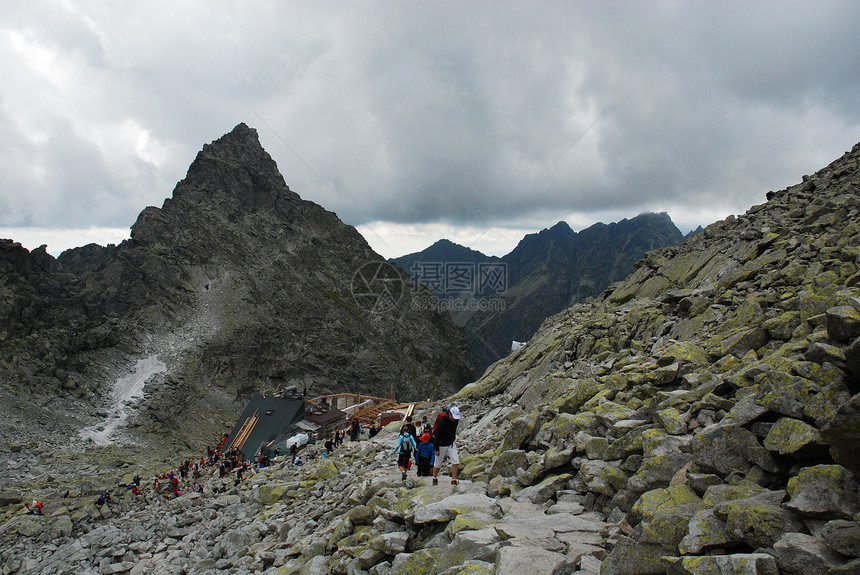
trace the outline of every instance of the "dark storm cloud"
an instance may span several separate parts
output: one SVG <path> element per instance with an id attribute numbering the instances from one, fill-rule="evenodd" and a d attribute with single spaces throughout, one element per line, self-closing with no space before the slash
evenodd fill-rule
<path id="1" fill-rule="evenodd" d="M 0 62 L 9 80 L 0 93 L 0 168 L 0 227 L 85 228 L 93 225 L 126 229 L 146 205 L 160 205 L 203 145 L 243 121 L 256 128 L 292 190 L 337 212 L 346 222 L 383 229 L 382 221 L 405 226 L 438 222 L 481 230 L 490 227 L 541 228 L 563 218 L 584 222 L 663 210 L 692 227 L 762 202 L 766 191 L 786 186 L 834 159 L 860 139 L 860 4 L 853 2 L 696 3 L 691 2 L 387 3 L 258 3 L 179 2 L 171 5 L 31 2 L 8 5 L 0 26 Z"/>

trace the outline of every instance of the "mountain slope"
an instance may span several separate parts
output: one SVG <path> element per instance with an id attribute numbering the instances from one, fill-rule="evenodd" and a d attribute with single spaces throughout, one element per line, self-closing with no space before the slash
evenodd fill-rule
<path id="1" fill-rule="evenodd" d="M 199 435 L 213 436 L 221 425 L 230 423 L 249 392 L 293 385 L 312 394 L 351 392 L 416 399 L 449 394 L 474 378 L 465 356 L 463 334 L 443 315 L 411 305 L 422 292 L 370 249 L 362 235 L 319 206 L 303 200 L 287 187 L 273 160 L 260 146 L 256 132 L 241 123 L 232 132 L 204 147 L 162 207 L 145 208 L 132 227 L 131 239 L 118 246 L 88 246 L 64 252 L 56 261 L 39 249 L 31 253 L 11 242 L 2 243 L 3 283 L 0 372 L 10 398 L 33 396 L 33 410 L 40 404 L 74 405 L 82 423 L 98 423 L 97 409 L 111 410 L 110 394 L 117 379 L 130 372 L 148 380 L 140 407 L 130 421 L 133 435 L 171 442 L 164 431 L 191 445 Z M 151 367 L 151 374 L 135 370 L 139 361 Z"/>
<path id="2" fill-rule="evenodd" d="M 860 143 L 852 151 L 798 185 L 768 195 L 769 202 L 712 225 L 680 246 L 650 252 L 632 275 L 593 302 L 575 306 L 547 320 L 526 347 L 497 363 L 479 380 L 454 396 L 463 411 L 476 411 L 474 442 L 483 437 L 504 437 L 501 447 L 490 439 L 475 447 L 463 474 L 482 474 L 516 460 L 530 463 L 525 475 L 488 475 L 488 495 L 514 493 L 527 486 L 556 483 L 577 494 L 574 500 L 614 521 L 619 529 L 606 543 L 601 574 L 741 572 L 807 574 L 801 555 L 832 573 L 854 573 L 860 566 L 858 549 L 849 550 L 834 535 L 837 525 L 858 534 L 858 522 L 842 520 L 860 511 L 858 442 L 860 413 Z"/>

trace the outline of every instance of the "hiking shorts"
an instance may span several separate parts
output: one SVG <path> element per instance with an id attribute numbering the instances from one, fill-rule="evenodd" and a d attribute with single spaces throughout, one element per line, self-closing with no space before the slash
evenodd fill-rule
<path id="1" fill-rule="evenodd" d="M 411 453 L 405 453 L 401 452 L 398 456 L 398 467 L 408 467 L 411 459 Z"/>
<path id="2" fill-rule="evenodd" d="M 447 455 L 452 465 L 460 463 L 457 450 L 455 443 L 449 446 L 439 446 L 437 455 L 435 460 L 434 467 L 441 468 L 443 459 Z"/>

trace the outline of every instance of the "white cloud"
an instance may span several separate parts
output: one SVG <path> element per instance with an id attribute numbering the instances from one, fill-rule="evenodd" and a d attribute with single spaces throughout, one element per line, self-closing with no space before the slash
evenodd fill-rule
<path id="1" fill-rule="evenodd" d="M 462 226 L 439 222 L 411 224 L 401 224 L 389 222 L 374 222 L 356 227 L 358 231 L 363 235 L 374 250 L 387 259 L 421 251 L 441 239 L 446 239 L 488 255 L 501 257 L 513 250 L 524 235 L 537 231 L 532 227 L 517 228 Z"/>
<path id="2" fill-rule="evenodd" d="M 0 238 L 13 239 L 27 249 L 31 251 L 45 244 L 47 252 L 57 258 L 64 250 L 80 247 L 93 243 L 105 246 L 109 244 L 118 244 L 130 237 L 129 229 L 99 228 L 73 229 L 43 228 L 0 228 Z"/>
<path id="3" fill-rule="evenodd" d="M 572 224 L 667 210 L 681 227 L 711 223 L 703 218 L 740 212 L 763 200 L 765 191 L 784 187 L 827 164 L 860 139 L 860 3 L 845 1 L 763 3 L 591 2 L 488 5 L 474 2 L 394 3 L 231 1 L 121 4 L 87 1 L 59 3 L 35 0 L 6 5 L 0 28 L 0 65 L 6 74 L 0 104 L 0 226 L 50 229 L 125 228 L 146 205 L 161 205 L 201 147 L 243 121 L 255 128 L 292 189 L 356 225 L 426 236 L 447 229 L 498 230 L 499 247 L 513 230 L 535 231 L 571 216 Z M 388 241 L 399 249 L 407 243 L 390 234 Z"/>

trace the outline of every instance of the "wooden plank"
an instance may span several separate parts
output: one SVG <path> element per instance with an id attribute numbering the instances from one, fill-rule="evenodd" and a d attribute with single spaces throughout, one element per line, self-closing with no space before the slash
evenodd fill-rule
<path id="1" fill-rule="evenodd" d="M 251 434 L 259 419 L 258 414 L 259 410 L 256 410 L 253 415 L 244 422 L 239 432 L 229 446 L 224 449 L 227 451 L 234 448 L 240 450 L 242 449 L 250 434 Z"/>

